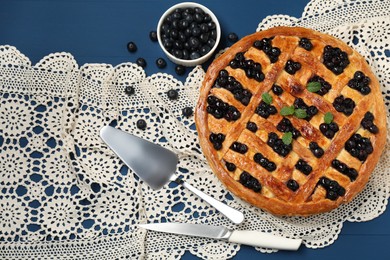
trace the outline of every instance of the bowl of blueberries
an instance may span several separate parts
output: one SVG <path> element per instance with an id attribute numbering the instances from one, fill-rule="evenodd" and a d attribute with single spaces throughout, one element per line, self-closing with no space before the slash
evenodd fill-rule
<path id="1" fill-rule="evenodd" d="M 215 15 L 206 7 L 200 4 L 191 2 L 183 2 L 170 7 L 161 17 L 157 26 L 157 35 L 158 41 L 162 49 L 168 58 L 174 63 L 188 67 L 196 66 L 205 62 L 212 56 L 219 43 L 221 35 L 221 29 L 218 21 Z"/>

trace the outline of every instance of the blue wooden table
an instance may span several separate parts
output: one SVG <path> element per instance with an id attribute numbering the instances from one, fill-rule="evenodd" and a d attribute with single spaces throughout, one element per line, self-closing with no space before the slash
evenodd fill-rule
<path id="1" fill-rule="evenodd" d="M 0 0 L 0 44 L 8 44 L 16 47 L 31 60 L 33 64 L 49 53 L 62 51 L 69 52 L 74 56 L 80 66 L 86 63 L 106 63 L 114 65 L 124 62 L 135 62 L 137 58 L 142 57 L 147 61 L 146 74 L 150 75 L 157 72 L 164 72 L 175 75 L 174 64 L 168 61 L 168 66 L 162 70 L 156 67 L 155 60 L 159 57 L 166 58 L 156 42 L 152 42 L 149 38 L 149 32 L 156 29 L 157 22 L 162 13 L 168 8 L 179 1 L 167 0 L 83 0 Z M 387 253 L 390 242 L 390 214 L 388 209 L 383 215 L 371 221 L 362 223 L 345 223 L 342 232 L 335 243 L 323 249 L 314 250 L 303 247 L 297 252 L 280 252 L 272 254 L 262 254 L 249 247 L 244 246 L 234 259 L 376 259 L 390 259 Z M 214 12 L 219 19 L 223 31 L 221 47 L 228 46 L 227 33 L 234 32 L 240 37 L 254 32 L 259 22 L 268 15 L 279 14 L 285 14 L 300 17 L 308 0 L 285 0 L 281 1 L 269 0 L 215 1 L 207 0 L 199 0 L 198 2 L 205 5 Z M 134 41 L 138 46 L 138 51 L 134 53 L 128 53 L 126 46 L 129 41 Z M 182 259 L 197 259 L 187 252 Z M 184 80 L 186 75 L 177 78 Z"/>

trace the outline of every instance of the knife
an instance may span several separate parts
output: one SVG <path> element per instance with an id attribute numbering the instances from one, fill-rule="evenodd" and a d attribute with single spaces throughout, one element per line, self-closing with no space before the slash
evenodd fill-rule
<path id="1" fill-rule="evenodd" d="M 302 239 L 292 239 L 257 231 L 249 231 L 229 230 L 228 228 L 220 226 L 215 226 L 199 224 L 179 223 L 155 223 L 153 224 L 139 224 L 138 226 L 145 229 L 161 232 L 184 235 L 217 239 L 229 241 L 227 242 L 242 244 L 257 247 L 269 248 L 281 250 L 288 250 L 297 251 L 302 242 Z"/>
<path id="2" fill-rule="evenodd" d="M 171 151 L 161 146 L 118 129 L 110 126 L 104 126 L 100 131 L 100 135 L 102 139 L 118 156 L 132 170 L 146 183 L 152 188 L 156 190 L 161 188 L 166 184 L 171 181 L 175 182 L 188 189 L 223 214 L 235 224 L 240 224 L 244 219 L 243 213 L 217 200 L 201 191 L 183 180 L 175 174 L 179 157 Z"/>

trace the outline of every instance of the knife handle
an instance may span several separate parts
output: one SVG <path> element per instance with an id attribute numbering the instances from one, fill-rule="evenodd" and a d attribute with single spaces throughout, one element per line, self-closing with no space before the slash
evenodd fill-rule
<path id="1" fill-rule="evenodd" d="M 259 247 L 270 248 L 282 250 L 292 250 L 297 251 L 301 244 L 302 239 L 291 239 L 256 231 L 232 231 L 232 233 L 228 239 L 229 242 L 248 245 L 250 246 Z"/>
<path id="2" fill-rule="evenodd" d="M 191 191 L 199 197 L 215 208 L 224 215 L 228 218 L 234 223 L 236 224 L 240 224 L 244 220 L 244 216 L 243 213 L 223 203 L 204 193 L 193 186 L 183 181 L 183 180 L 178 178 L 174 181 L 180 184 L 184 187 Z"/>

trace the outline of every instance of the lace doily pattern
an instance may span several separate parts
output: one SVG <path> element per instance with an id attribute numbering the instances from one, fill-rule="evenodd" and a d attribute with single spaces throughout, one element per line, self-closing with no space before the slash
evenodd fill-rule
<path id="1" fill-rule="evenodd" d="M 384 153 L 365 190 L 349 204 L 328 213 L 306 218 L 294 217 L 275 217 L 232 196 L 222 185 L 211 171 L 200 150 L 192 117 L 183 116 L 182 108 L 195 106 L 199 88 L 205 73 L 201 67 L 195 67 L 184 83 L 167 74 L 159 73 L 147 77 L 143 69 L 132 63 L 125 63 L 114 67 L 108 64 L 87 64 L 79 68 L 72 55 L 65 53 L 49 54 L 33 67 L 27 57 L 11 46 L 0 46 L 0 257 L 5 259 L 20 258 L 68 258 L 72 256 L 88 259 L 97 258 L 178 259 L 187 251 L 203 259 L 229 259 L 241 249 L 239 245 L 210 239 L 179 236 L 146 231 L 137 227 L 137 223 L 171 221 L 223 225 L 229 228 L 256 230 L 292 238 L 302 238 L 308 248 L 320 248 L 332 244 L 337 238 L 345 221 L 365 221 L 375 218 L 386 209 L 390 188 L 390 151 L 388 142 Z M 390 70 L 389 66 L 390 2 L 375 0 L 367 1 L 341 0 L 327 1 L 313 0 L 306 7 L 301 18 L 279 15 L 269 16 L 258 25 L 257 31 L 280 25 L 304 26 L 331 34 L 341 39 L 364 55 L 378 76 L 387 107 L 390 112 Z M 157 191 L 151 189 L 134 175 L 105 145 L 99 137 L 99 130 L 107 123 L 170 149 L 179 155 L 178 174 L 188 182 L 216 198 L 244 212 L 247 220 L 237 227 L 193 194 L 172 183 Z M 178 90 L 179 100 L 169 100 L 166 93 L 171 89 Z M 146 130 L 137 129 L 136 122 L 143 118 L 147 124 Z M 124 90 L 130 86 L 135 93 L 129 96 Z M 275 252 L 266 248 L 256 248 L 262 252 Z"/>

